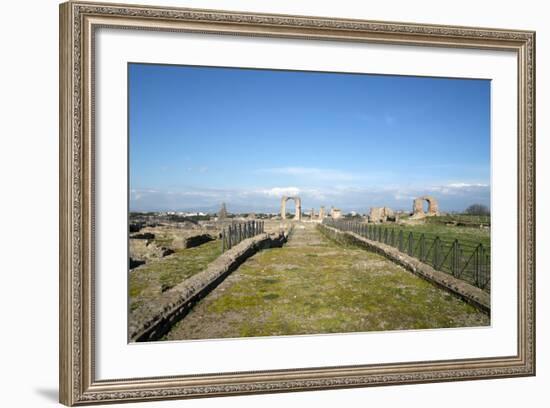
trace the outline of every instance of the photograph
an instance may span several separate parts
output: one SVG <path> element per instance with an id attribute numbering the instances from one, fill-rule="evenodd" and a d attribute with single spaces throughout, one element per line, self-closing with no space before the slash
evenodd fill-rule
<path id="1" fill-rule="evenodd" d="M 285 394 L 294 402 L 298 391 L 335 396 L 330 404 L 348 402 L 340 389 L 359 388 L 382 401 L 406 391 L 393 402 L 403 406 L 425 385 L 434 390 L 429 407 L 448 397 L 450 386 L 473 391 L 452 393 L 458 405 L 494 404 L 496 398 L 520 406 L 534 388 L 510 393 L 510 384 L 527 384 L 539 375 L 536 348 L 538 342 L 536 280 L 536 185 L 536 44 L 545 28 L 541 13 L 529 21 L 521 7 L 495 14 L 493 5 L 476 5 L 474 14 L 438 12 L 438 4 L 398 8 L 382 3 L 368 6 L 275 4 L 251 6 L 203 4 L 126 4 L 73 0 L 58 5 L 58 54 L 43 46 L 48 66 L 59 75 L 58 103 L 38 104 L 59 125 L 59 143 L 55 155 L 39 149 L 41 158 L 58 156 L 58 188 L 36 181 L 44 172 L 28 169 L 31 182 L 20 183 L 30 195 L 28 215 L 40 210 L 36 202 L 58 204 L 58 240 L 46 240 L 57 247 L 58 288 L 40 292 L 55 294 L 59 324 L 38 320 L 58 330 L 58 354 L 58 401 L 68 406 L 147 401 L 153 405 L 171 400 L 229 396 L 240 405 L 256 405 L 261 393 L 278 405 Z M 43 143 L 43 119 L 14 121 L 15 130 L 30 124 Z M 37 187 L 59 195 L 57 202 L 37 193 Z M 22 209 L 5 212 L 19 222 Z M 23 333 L 15 338 L 31 341 L 37 336 Z M 36 224 L 52 217 L 30 217 Z"/>
<path id="2" fill-rule="evenodd" d="M 460 78 L 160 64 L 131 62 L 127 64 L 128 116 L 128 270 L 116 272 L 128 275 L 128 342 L 204 340 L 235 338 L 491 327 L 491 80 L 486 78 Z"/>

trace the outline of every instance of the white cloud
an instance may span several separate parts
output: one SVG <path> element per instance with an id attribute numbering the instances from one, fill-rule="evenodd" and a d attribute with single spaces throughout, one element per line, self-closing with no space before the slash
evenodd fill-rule
<path id="1" fill-rule="evenodd" d="M 137 210 L 203 210 L 210 211 L 218 209 L 223 201 L 227 204 L 229 211 L 277 211 L 282 196 L 301 196 L 303 208 L 318 207 L 322 205 L 326 207 L 335 206 L 347 211 L 367 211 L 369 207 L 388 206 L 397 209 L 409 209 L 414 198 L 425 195 L 432 195 L 438 198 L 442 211 L 461 210 L 473 203 L 490 204 L 490 185 L 481 183 L 452 181 L 454 182 L 427 187 L 407 185 L 389 185 L 382 187 L 356 186 L 335 186 L 318 188 L 305 188 L 293 186 L 282 186 L 244 189 L 242 188 L 226 189 L 186 188 L 179 191 L 166 191 L 147 189 L 132 189 L 130 196 L 131 208 Z"/>
<path id="2" fill-rule="evenodd" d="M 462 188 L 481 187 L 486 187 L 490 186 L 488 184 L 476 183 L 471 184 L 469 183 L 451 183 L 446 185 L 448 186 L 446 187 L 455 188 Z"/>
<path id="3" fill-rule="evenodd" d="M 299 195 L 301 190 L 299 188 L 295 187 L 276 187 L 268 189 L 258 190 L 259 193 L 264 194 L 271 197 L 294 196 Z"/>
<path id="4" fill-rule="evenodd" d="M 478 191 L 485 190 L 489 190 L 489 184 L 479 183 L 453 182 L 444 185 L 436 186 L 432 187 L 432 190 L 436 191 L 442 194 L 451 194 L 449 195 L 457 194 L 461 194 Z"/>

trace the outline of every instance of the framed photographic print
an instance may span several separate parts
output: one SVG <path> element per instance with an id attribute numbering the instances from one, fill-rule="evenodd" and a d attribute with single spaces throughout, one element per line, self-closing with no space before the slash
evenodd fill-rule
<path id="1" fill-rule="evenodd" d="M 123 402 L 535 375 L 535 32 L 448 26 L 82 2 L 67 2 L 60 6 L 60 398 L 65 405 Z"/>

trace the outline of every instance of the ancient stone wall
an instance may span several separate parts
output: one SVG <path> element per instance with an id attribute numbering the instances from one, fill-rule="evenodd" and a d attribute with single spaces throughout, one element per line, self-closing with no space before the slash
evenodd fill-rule
<path id="1" fill-rule="evenodd" d="M 428 216 L 437 216 L 440 214 L 438 205 L 438 201 L 432 196 L 422 196 L 414 199 L 413 204 L 413 218 L 422 218 Z M 424 212 L 423 206 L 425 201 L 429 202 L 428 203 L 428 211 Z"/>
<path id="2" fill-rule="evenodd" d="M 395 219 L 395 214 L 393 210 L 391 208 L 387 207 L 371 207 L 370 210 L 369 217 L 369 221 L 373 223 L 380 223 L 388 221 L 389 218 Z"/>
<path id="3" fill-rule="evenodd" d="M 376 241 L 373 241 L 352 232 L 346 231 L 341 231 L 325 225 L 320 225 L 317 227 L 332 237 L 342 241 L 363 247 L 368 250 L 378 253 L 398 264 L 422 278 L 452 293 L 486 313 L 490 313 L 491 302 L 489 294 L 481 289 L 476 287 L 449 274 L 436 270 L 428 264 L 423 263 L 417 259 L 403 253 L 396 248 Z"/>
<path id="4" fill-rule="evenodd" d="M 191 236 L 186 238 L 184 244 L 184 248 L 190 248 L 194 247 L 199 246 L 214 239 L 211 235 L 207 234 L 199 234 L 197 235 Z"/>
<path id="5" fill-rule="evenodd" d="M 192 307 L 225 279 L 229 274 L 235 270 L 247 259 L 261 249 L 282 246 L 289 236 L 285 233 L 275 234 L 264 233 L 245 240 L 223 254 L 207 266 L 205 270 L 182 282 L 166 292 L 158 299 L 145 304 L 130 313 L 129 334 L 131 341 L 150 341 L 160 339 L 178 321 L 187 314 Z"/>

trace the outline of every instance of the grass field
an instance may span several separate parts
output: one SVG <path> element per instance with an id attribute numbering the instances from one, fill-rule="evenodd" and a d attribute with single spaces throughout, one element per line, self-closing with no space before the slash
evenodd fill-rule
<path id="1" fill-rule="evenodd" d="M 423 233 L 433 236 L 439 236 L 441 240 L 450 241 L 457 239 L 462 243 L 473 245 L 481 243 L 488 248 L 491 244 L 490 229 L 487 228 L 471 227 L 451 226 L 440 223 L 432 222 L 427 222 L 423 224 L 407 224 L 403 225 L 389 224 L 383 224 L 383 227 L 399 230 L 402 229 L 404 233 L 413 232 L 415 239 Z"/>
<path id="2" fill-rule="evenodd" d="M 162 293 L 206 268 L 206 266 L 221 254 L 221 245 L 219 240 L 213 240 L 197 247 L 184 249 L 176 249 L 174 254 L 166 257 L 157 259 L 131 271 L 129 277 L 129 291 L 130 311 L 134 310 L 142 304 L 155 298 L 162 295 Z"/>
<path id="3" fill-rule="evenodd" d="M 490 226 L 491 220 L 490 216 L 486 215 L 454 214 L 450 215 L 445 215 L 426 218 L 426 222 L 430 224 L 440 224 L 455 223 L 461 226 L 474 227 L 478 227 L 481 225 L 486 226 Z"/>

